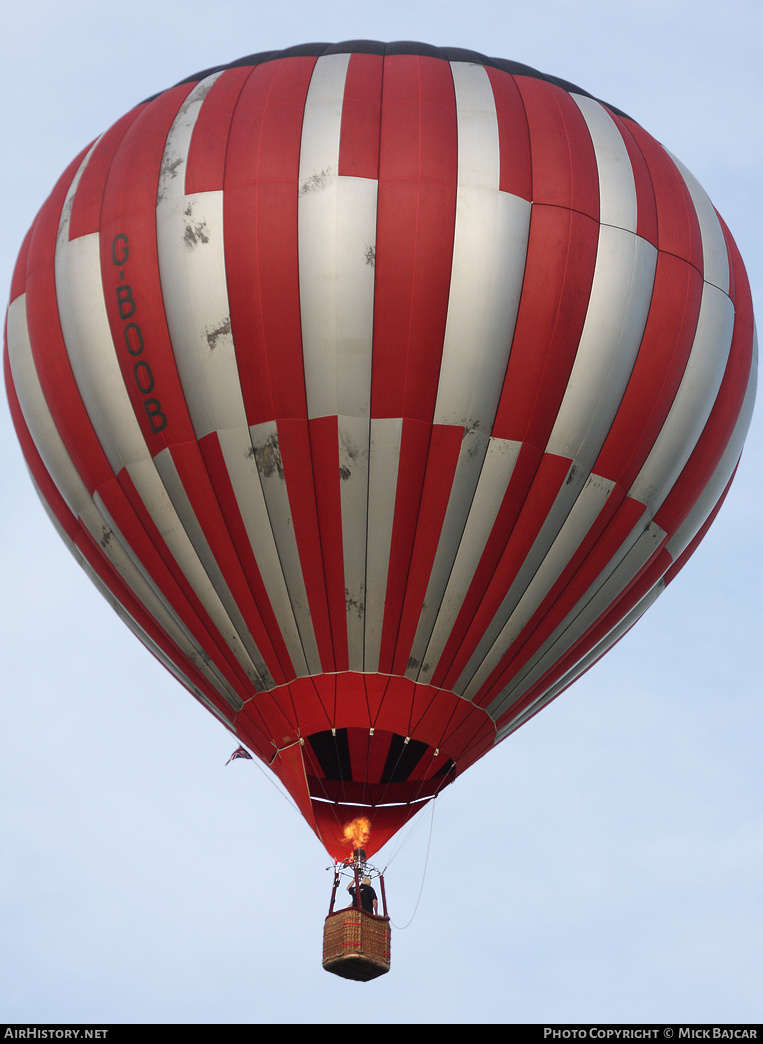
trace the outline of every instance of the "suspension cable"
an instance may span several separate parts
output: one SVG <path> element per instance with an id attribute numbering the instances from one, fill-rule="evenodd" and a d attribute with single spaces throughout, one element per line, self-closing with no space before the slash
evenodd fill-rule
<path id="1" fill-rule="evenodd" d="M 430 820 L 430 827 L 426 855 L 419 894 L 412 914 L 408 922 L 403 925 L 397 925 L 390 917 L 390 923 L 398 930 L 403 930 L 409 927 L 416 915 L 423 892 L 426 876 L 431 845 L 433 828 L 435 803 L 436 799 L 432 799 L 432 810 Z"/>

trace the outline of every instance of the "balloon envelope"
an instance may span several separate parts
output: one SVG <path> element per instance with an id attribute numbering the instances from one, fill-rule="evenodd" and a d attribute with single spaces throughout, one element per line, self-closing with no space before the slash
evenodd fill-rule
<path id="1" fill-rule="evenodd" d="M 515 63 L 428 45 L 359 42 L 260 54 L 194 76 L 132 109 L 71 163 L 33 224 L 16 265 L 7 322 L 6 381 L 16 428 L 37 488 L 64 540 L 126 623 L 187 688 L 280 777 L 330 854 L 347 856 L 346 824 L 360 815 L 370 820 L 369 856 L 430 798 L 573 682 L 638 619 L 687 560 L 720 506 L 738 461 L 753 405 L 756 367 L 752 309 L 747 278 L 733 240 L 695 179 L 633 120 L 574 86 Z"/>

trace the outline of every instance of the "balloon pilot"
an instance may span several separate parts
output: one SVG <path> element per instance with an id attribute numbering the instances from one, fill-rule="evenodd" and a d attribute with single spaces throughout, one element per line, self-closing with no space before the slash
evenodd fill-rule
<path id="1" fill-rule="evenodd" d="M 329 916 L 333 913 L 336 900 L 336 895 L 343 876 L 349 873 L 350 879 L 345 888 L 351 899 L 350 908 L 359 909 L 372 916 L 379 916 L 379 898 L 372 884 L 372 878 L 378 880 L 385 918 L 386 916 L 386 898 L 383 873 L 367 862 L 365 849 L 356 848 L 348 859 L 335 864 L 332 894 L 329 910 Z"/>
<path id="2" fill-rule="evenodd" d="M 371 885 L 371 879 L 367 876 L 363 876 L 360 887 L 359 894 L 353 883 L 348 884 L 347 889 L 353 901 L 351 905 L 355 906 L 359 905 L 365 912 L 370 913 L 374 916 L 378 914 L 378 901 L 376 893 Z"/>

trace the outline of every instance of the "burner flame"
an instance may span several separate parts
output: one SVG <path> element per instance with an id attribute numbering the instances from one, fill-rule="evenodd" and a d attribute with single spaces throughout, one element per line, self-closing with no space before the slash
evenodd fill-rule
<path id="1" fill-rule="evenodd" d="M 353 850 L 364 847 L 367 842 L 370 835 L 370 822 L 368 818 L 364 817 L 357 817 L 344 827 L 343 841 L 350 845 Z"/>

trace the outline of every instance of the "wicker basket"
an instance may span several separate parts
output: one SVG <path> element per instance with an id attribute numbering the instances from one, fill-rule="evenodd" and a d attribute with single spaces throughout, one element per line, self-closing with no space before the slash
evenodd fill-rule
<path id="1" fill-rule="evenodd" d="M 331 914 L 326 918 L 324 928 L 323 965 L 324 969 L 345 978 L 361 981 L 367 981 L 389 972 L 390 965 L 390 934 L 389 917 L 371 915 L 357 908 L 351 907 Z"/>

